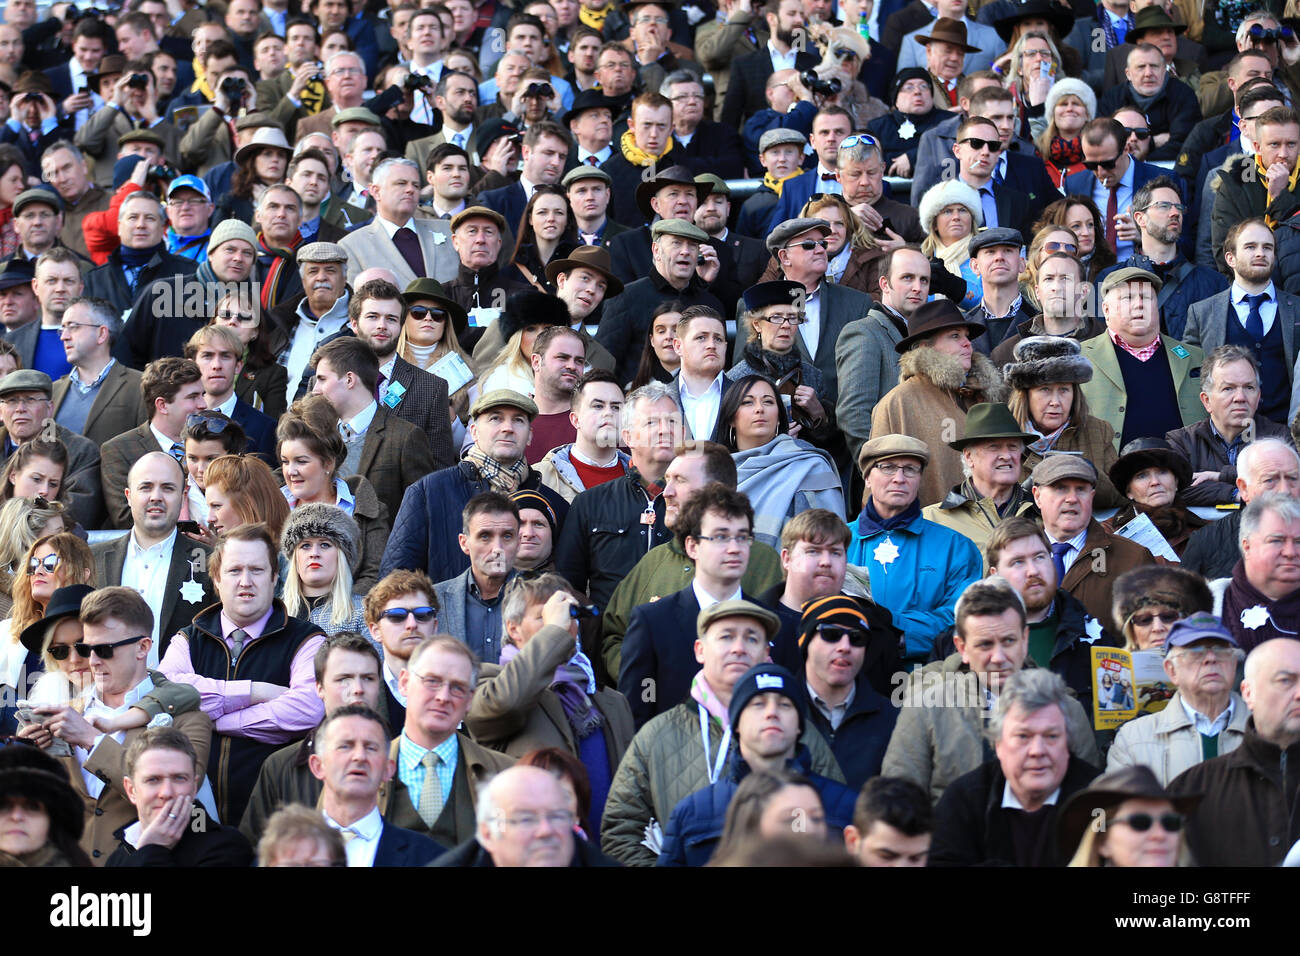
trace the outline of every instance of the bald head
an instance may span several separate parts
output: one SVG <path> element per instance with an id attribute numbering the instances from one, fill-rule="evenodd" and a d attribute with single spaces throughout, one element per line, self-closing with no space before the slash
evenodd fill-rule
<path id="1" fill-rule="evenodd" d="M 1289 445 L 1280 439 L 1262 438 L 1248 443 L 1238 456 L 1237 466 L 1238 474 L 1237 483 L 1242 501 L 1247 503 L 1253 495 L 1270 491 L 1283 492 L 1292 496 L 1300 496 L 1300 455 Z"/>
<path id="2" fill-rule="evenodd" d="M 178 462 L 169 455 L 159 451 L 145 454 L 130 468 L 125 495 L 132 514 L 134 535 L 141 545 L 147 547 L 170 536 L 175 528 L 184 496 L 185 476 Z"/>
<path id="3" fill-rule="evenodd" d="M 400 288 L 402 287 L 393 271 L 382 267 L 374 267 L 360 272 L 352 284 L 354 288 L 359 288 L 366 283 L 375 280 L 382 280 Z"/>
<path id="4" fill-rule="evenodd" d="M 1300 741 L 1300 641 L 1289 638 L 1276 638 L 1260 644 L 1251 651 L 1245 662 L 1245 675 L 1241 688 L 1243 698 L 1251 711 L 1257 733 L 1264 739 L 1284 749 Z"/>
<path id="5" fill-rule="evenodd" d="M 497 866 L 567 867 L 573 856 L 573 800 L 553 774 L 537 767 L 514 766 L 496 775 L 481 791 L 477 810 L 478 838 Z"/>

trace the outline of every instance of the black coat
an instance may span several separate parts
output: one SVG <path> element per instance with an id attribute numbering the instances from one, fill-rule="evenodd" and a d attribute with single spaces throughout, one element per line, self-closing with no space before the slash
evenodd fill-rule
<path id="1" fill-rule="evenodd" d="M 474 203 L 483 206 L 499 213 L 504 217 L 509 228 L 516 236 L 520 231 L 520 225 L 528 200 L 523 186 L 517 180 L 503 187 L 479 193 Z"/>
<path id="2" fill-rule="evenodd" d="M 736 59 L 731 63 L 729 82 L 719 117 L 721 124 L 733 130 L 741 130 L 745 118 L 767 107 L 765 93 L 767 80 L 774 72 L 769 52 L 766 46 Z M 798 52 L 794 63 L 799 71 L 811 70 L 817 66 L 819 58 L 811 52 Z"/>
<path id="3" fill-rule="evenodd" d="M 669 156 L 676 156 L 676 161 L 690 169 L 692 174 L 713 173 L 725 179 L 738 179 L 744 176 L 744 162 L 743 145 L 738 129 L 705 118 L 700 124 L 693 135 L 689 144 L 683 145 L 674 135 L 674 147 Z"/>
<path id="4" fill-rule="evenodd" d="M 466 841 L 426 865 L 432 867 L 495 867 L 494 861 L 476 837 Z M 618 867 L 622 864 L 601 853 L 597 845 L 574 835 L 574 853 L 569 867 Z"/>
<path id="5" fill-rule="evenodd" d="M 250 867 L 254 858 L 253 849 L 243 834 L 235 827 L 213 824 L 200 809 L 175 846 L 169 849 L 154 844 L 137 849 L 122 841 L 106 862 L 106 867 L 166 867 L 183 868 L 206 867 Z"/>
<path id="6" fill-rule="evenodd" d="M 745 289 L 756 282 L 767 263 L 766 249 L 760 241 L 741 236 L 731 236 L 728 241 L 711 238 L 709 242 L 719 256 L 720 269 L 717 277 L 709 286 L 709 291 L 722 302 L 724 317 L 734 314 L 736 304 Z M 627 285 L 653 272 L 652 239 L 649 225 L 621 233 L 609 245 L 612 272 Z M 746 243 L 743 247 L 747 260 L 746 267 L 752 272 L 756 264 L 758 270 L 749 282 L 741 282 L 735 258 L 736 246 L 732 245 L 730 239 Z"/>
<path id="7" fill-rule="evenodd" d="M 107 299 L 120 313 L 132 308 L 137 298 L 126 281 L 120 250 L 115 250 L 104 265 L 97 267 L 85 276 L 84 295 Z M 164 290 L 174 295 L 176 284 L 168 281 L 177 276 L 186 277 L 194 274 L 199 266 L 195 261 L 165 252 L 156 253 L 141 273 L 135 289 L 150 291 L 157 296 Z M 160 352 L 147 355 L 138 363 L 115 353 L 120 360 L 140 370 L 146 362 L 165 354 L 182 354 L 179 349 L 173 352 Z M 119 350 L 130 333 L 125 328 L 118 341 Z M 177 311 L 174 306 L 163 313 L 172 316 Z M 154 289 L 154 283 L 158 283 L 160 288 Z M 188 334 L 181 344 L 188 340 Z"/>
<path id="8" fill-rule="evenodd" d="M 1110 88 L 1098 99 L 1098 116 L 1108 116 L 1125 106 L 1132 106 L 1145 113 L 1152 134 L 1170 133 L 1170 140 L 1159 148 L 1153 147 L 1147 158 L 1149 162 L 1178 159 L 1184 143 L 1201 115 L 1196 95 L 1185 82 L 1169 76 L 1161 96 L 1145 111 L 1135 102 L 1131 82 Z"/>
<path id="9" fill-rule="evenodd" d="M 1193 473 L 1206 471 L 1217 472 L 1218 478 L 1187 487 L 1180 494 L 1181 503 L 1190 506 L 1211 506 L 1233 503 L 1235 499 L 1237 472 L 1236 465 L 1228 461 L 1221 442 L 1212 430 L 1211 420 L 1207 418 L 1193 424 L 1166 433 L 1165 438 L 1189 463 Z M 1289 428 L 1259 416 L 1254 419 L 1255 435 L 1259 438 L 1275 438 L 1293 445 Z"/>
<path id="10" fill-rule="evenodd" d="M 808 712 L 811 724 L 826 738 L 844 774 L 847 785 L 856 794 L 869 778 L 879 775 L 885 754 L 898 717 L 899 709 L 873 688 L 864 671 L 860 672 L 855 683 L 854 697 L 838 729 L 833 730 L 829 721 L 810 700 Z"/>
<path id="11" fill-rule="evenodd" d="M 917 153 L 922 133 L 941 122 L 952 118 L 953 114 L 949 111 L 933 107 L 929 113 L 918 115 L 908 115 L 896 109 L 867 123 L 867 131 L 879 140 L 884 156 L 886 168 L 900 155 L 906 154 L 913 170 L 917 163 Z M 900 131 L 910 122 L 912 129 L 911 135 L 905 137 Z"/>
<path id="12" fill-rule="evenodd" d="M 694 305 L 706 305 L 725 315 L 722 302 L 707 289 L 698 275 L 693 275 L 684 290 L 675 289 L 658 271 L 653 270 L 644 277 L 625 286 L 622 293 L 603 302 L 603 315 L 595 339 L 609 351 L 617 363 L 615 372 L 620 382 L 630 382 L 636 373 L 651 324 L 652 311 L 662 302 L 678 299 L 687 307 Z"/>
<path id="13" fill-rule="evenodd" d="M 386 821 L 383 824 L 379 843 L 376 850 L 372 866 L 376 868 L 387 867 L 416 867 L 425 866 L 445 853 L 447 849 L 424 834 L 392 825 Z"/>
<path id="14" fill-rule="evenodd" d="M 1233 569 L 1241 556 L 1239 541 L 1240 522 L 1242 511 L 1230 511 L 1224 518 L 1212 522 L 1192 533 L 1181 557 L 1182 568 L 1199 573 L 1208 581 L 1231 576 Z"/>
<path id="15" fill-rule="evenodd" d="M 274 469 L 279 466 L 277 454 L 276 431 L 277 421 L 266 414 L 254 408 L 245 401 L 237 399 L 231 418 L 242 427 L 248 439 L 246 453 L 256 454 Z"/>

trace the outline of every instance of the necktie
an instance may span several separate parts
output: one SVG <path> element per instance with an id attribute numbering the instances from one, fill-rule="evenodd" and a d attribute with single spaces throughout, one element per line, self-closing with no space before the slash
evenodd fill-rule
<path id="1" fill-rule="evenodd" d="M 185 466 L 185 456 L 184 447 L 182 443 L 174 441 L 168 453 L 184 468 Z"/>
<path id="2" fill-rule="evenodd" d="M 830 174 L 823 173 L 820 177 L 821 181 L 829 181 L 838 182 L 838 177 L 837 173 L 828 173 Z"/>
<path id="3" fill-rule="evenodd" d="M 1249 310 L 1245 325 L 1246 332 L 1257 344 L 1262 343 L 1265 334 L 1262 321 L 1261 304 L 1269 298 L 1266 293 L 1245 296 L 1249 305 Z"/>
<path id="4" fill-rule="evenodd" d="M 599 161 L 598 157 L 594 154 L 588 156 L 585 161 L 588 165 L 593 166 L 599 166 Z"/>
<path id="5" fill-rule="evenodd" d="M 347 828 L 343 828 L 338 831 L 343 839 L 345 846 L 353 840 L 359 837 L 361 835 L 353 828 L 349 827 Z"/>
<path id="6" fill-rule="evenodd" d="M 463 148 L 464 146 L 464 132 L 455 132 L 452 138 L 453 145 Z"/>
<path id="7" fill-rule="evenodd" d="M 1051 543 L 1052 560 L 1057 572 L 1057 587 L 1060 588 L 1065 575 L 1064 558 L 1067 553 L 1072 549 L 1070 543 Z"/>
<path id="8" fill-rule="evenodd" d="M 235 629 L 230 635 L 233 645 L 231 649 L 231 665 L 234 666 L 237 662 L 239 657 L 242 652 L 248 634 L 242 629 Z"/>
<path id="9" fill-rule="evenodd" d="M 436 771 L 441 758 L 434 750 L 428 750 L 421 761 L 425 769 L 425 774 L 419 800 L 418 814 L 427 826 L 432 830 L 443 809 L 443 793 Z"/>
<path id="10" fill-rule="evenodd" d="M 1118 244 L 1115 220 L 1118 213 L 1117 192 L 1118 185 L 1109 189 L 1109 193 L 1105 221 L 1105 238 L 1112 251 L 1118 251 Z"/>
<path id="11" fill-rule="evenodd" d="M 414 231 L 408 227 L 404 226 L 395 231 L 393 238 L 394 244 L 412 271 L 419 277 L 425 277 L 425 268 L 419 241 Z"/>
<path id="12" fill-rule="evenodd" d="M 386 390 L 387 377 L 382 371 L 378 373 L 376 392 L 376 400 L 381 403 Z"/>

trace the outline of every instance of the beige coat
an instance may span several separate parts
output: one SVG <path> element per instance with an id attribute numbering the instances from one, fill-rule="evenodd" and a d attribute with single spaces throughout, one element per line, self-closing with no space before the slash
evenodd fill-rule
<path id="1" fill-rule="evenodd" d="M 1179 691 L 1168 702 L 1164 709 L 1154 714 L 1140 716 L 1121 726 L 1108 753 L 1107 772 L 1143 763 L 1153 771 L 1162 786 L 1167 786 L 1174 778 L 1203 760 L 1201 739 L 1193 722 L 1188 719 Z M 1232 696 L 1233 714 L 1227 726 L 1218 736 L 1218 757 L 1234 751 L 1242 742 L 1250 713 L 1242 698 L 1233 691 Z"/>
<path id="2" fill-rule="evenodd" d="M 922 475 L 918 496 L 922 507 L 940 502 L 949 490 L 964 480 L 961 455 L 947 444 L 964 436 L 967 409 L 977 403 L 1004 400 L 1006 391 L 999 373 L 987 357 L 977 352 L 973 353 L 970 373 L 966 374 L 957 358 L 920 345 L 902 355 L 900 361 L 900 383 L 882 398 L 872 411 L 871 436 L 876 437 L 892 434 L 903 434 L 925 441 L 930 448 L 931 458 Z"/>

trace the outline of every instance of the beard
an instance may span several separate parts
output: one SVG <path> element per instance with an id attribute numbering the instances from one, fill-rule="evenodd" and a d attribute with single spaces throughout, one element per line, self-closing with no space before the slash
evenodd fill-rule
<path id="1" fill-rule="evenodd" d="M 1182 228 L 1181 224 L 1176 229 L 1169 226 L 1159 227 L 1152 225 L 1148 227 L 1148 232 L 1154 239 L 1163 244 L 1175 244 L 1181 239 Z"/>

